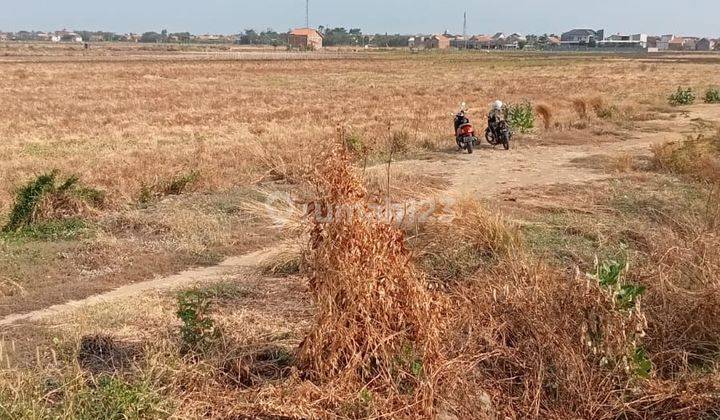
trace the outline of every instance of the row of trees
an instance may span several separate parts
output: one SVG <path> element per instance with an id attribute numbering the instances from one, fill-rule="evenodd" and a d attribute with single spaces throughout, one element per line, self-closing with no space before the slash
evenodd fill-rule
<path id="1" fill-rule="evenodd" d="M 347 29 L 343 27 L 331 27 L 319 26 L 318 31 L 324 35 L 323 45 L 328 46 L 363 46 L 371 43 L 383 47 L 400 47 L 407 46 L 410 36 L 402 35 L 363 35 L 361 28 L 355 28 Z M 279 33 L 271 29 L 260 32 L 250 29 L 246 29 L 243 33 L 238 36 L 238 43 L 245 45 L 272 45 L 276 46 L 288 44 L 288 37 L 287 33 Z"/>

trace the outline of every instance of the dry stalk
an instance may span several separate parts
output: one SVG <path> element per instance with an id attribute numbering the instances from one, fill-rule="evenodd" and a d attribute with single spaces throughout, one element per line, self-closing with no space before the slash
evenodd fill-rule
<path id="1" fill-rule="evenodd" d="M 427 289 L 423 276 L 414 268 L 401 231 L 371 212 L 366 202 L 366 193 L 352 166 L 348 154 L 342 150 L 336 150 L 323 156 L 314 168 L 311 178 L 318 191 L 318 200 L 312 205 L 311 238 L 309 254 L 310 288 L 317 305 L 316 323 L 299 348 L 298 361 L 308 377 L 321 382 L 331 382 L 351 393 L 365 390 L 387 401 L 388 410 L 398 410 L 405 415 L 416 414 L 430 415 L 433 409 L 434 395 L 434 382 L 439 364 L 438 341 L 439 333 L 438 304 Z"/>

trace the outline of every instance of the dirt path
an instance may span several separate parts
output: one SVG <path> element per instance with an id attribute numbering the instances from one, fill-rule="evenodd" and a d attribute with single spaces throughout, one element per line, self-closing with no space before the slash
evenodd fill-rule
<path id="1" fill-rule="evenodd" d="M 514 189 L 565 183 L 580 183 L 612 177 L 607 172 L 578 162 L 578 160 L 592 158 L 599 155 L 612 155 L 628 154 L 636 156 L 649 154 L 649 147 L 654 144 L 679 140 L 686 134 L 697 132 L 697 127 L 693 125 L 693 120 L 699 118 L 712 121 L 720 121 L 720 107 L 696 106 L 691 108 L 689 115 L 670 121 L 662 122 L 665 128 L 663 132 L 640 133 L 628 141 L 570 146 L 518 146 L 509 151 L 497 149 L 481 148 L 473 155 L 458 154 L 447 159 L 432 161 L 408 161 L 397 164 L 394 170 L 413 171 L 428 174 L 450 174 L 451 186 L 443 193 L 449 196 L 465 195 L 492 196 L 509 193 Z M 258 266 L 262 260 L 285 248 L 279 246 L 241 256 L 229 258 L 218 266 L 189 270 L 172 276 L 124 286 L 107 293 L 22 314 L 13 314 L 0 319 L 0 328 L 23 322 L 33 322 L 80 307 L 102 303 L 125 297 L 134 296 L 150 290 L 171 289 L 203 282 L 215 282 L 238 277 Z"/>
<path id="2" fill-rule="evenodd" d="M 232 257 L 215 266 L 202 268 L 190 269 L 174 275 L 143 282 L 126 285 L 106 293 L 92 296 L 84 299 L 51 306 L 40 310 L 21 314 L 12 314 L 0 319 L 0 327 L 7 326 L 23 321 L 28 322 L 36 321 L 80 307 L 108 302 L 113 300 L 141 294 L 147 291 L 163 289 L 171 289 L 194 284 L 209 282 L 216 282 L 241 276 L 249 270 L 255 268 L 266 258 L 270 257 L 282 248 L 275 247 L 236 257 Z"/>
<path id="3" fill-rule="evenodd" d="M 653 132 L 639 132 L 629 140 L 614 142 L 583 142 L 583 144 L 566 146 L 543 146 L 513 145 L 512 151 L 505 151 L 500 147 L 492 148 L 484 144 L 472 155 L 459 152 L 451 159 L 440 161 L 412 161 L 401 164 L 402 170 L 423 173 L 451 173 L 451 186 L 445 193 L 449 195 L 476 195 L 486 197 L 512 193 L 513 189 L 564 183 L 575 184 L 610 178 L 614 175 L 600 167 L 586 162 L 599 157 L 618 157 L 624 155 L 637 156 L 649 156 L 651 145 L 680 140 L 685 136 L 698 133 L 698 126 L 693 122 L 698 119 L 709 121 L 720 121 L 720 108 L 703 105 L 691 107 L 689 115 L 672 120 L 646 122 L 653 125 Z"/>

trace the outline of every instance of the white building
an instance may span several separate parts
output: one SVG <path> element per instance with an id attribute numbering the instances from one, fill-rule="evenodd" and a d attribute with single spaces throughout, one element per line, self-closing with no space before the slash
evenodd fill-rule
<path id="1" fill-rule="evenodd" d="M 599 47 L 604 47 L 621 48 L 625 47 L 636 48 L 648 48 L 648 34 L 635 34 L 631 35 L 615 34 L 597 42 Z"/>

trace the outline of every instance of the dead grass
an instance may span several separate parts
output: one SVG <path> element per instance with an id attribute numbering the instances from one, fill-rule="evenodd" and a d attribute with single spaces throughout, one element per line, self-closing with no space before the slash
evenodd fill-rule
<path id="1" fill-rule="evenodd" d="M 316 323 L 299 348 L 298 357 L 300 366 L 308 377 L 324 383 L 329 383 L 342 392 L 352 394 L 363 392 L 372 393 L 376 409 L 401 415 L 431 415 L 434 411 L 434 383 L 440 363 L 438 351 L 439 325 L 439 305 L 428 291 L 421 273 L 414 268 L 401 231 L 386 220 L 379 219 L 367 206 L 366 193 L 351 166 L 348 155 L 341 151 L 325 155 L 316 165 L 312 180 L 320 193 L 313 205 L 309 259 L 311 292 L 318 308 Z"/>
<path id="2" fill-rule="evenodd" d="M 654 164 L 659 169 L 682 175 L 687 175 L 701 181 L 713 183 L 720 182 L 720 131 L 710 136 L 702 135 L 691 137 L 680 143 L 667 143 L 653 148 Z"/>
<path id="3" fill-rule="evenodd" d="M 544 104 L 539 104 L 535 106 L 535 111 L 542 119 L 545 130 L 549 130 L 552 126 L 553 120 L 553 114 L 550 107 Z"/>
<path id="4" fill-rule="evenodd" d="M 463 198 L 423 225 L 419 232 L 410 242 L 421 267 L 429 275 L 431 280 L 445 286 L 464 279 L 484 266 L 496 264 L 500 261 L 514 258 L 524 252 L 519 231 L 514 227 L 508 226 L 500 214 L 493 214 L 478 201 L 470 198 Z"/>
<path id="5" fill-rule="evenodd" d="M 399 227 L 369 215 L 368 203 L 387 192 L 383 168 L 369 169 L 363 182 L 344 152 L 325 153 L 321 165 L 310 165 L 339 138 L 356 139 L 355 163 L 381 161 L 390 145 L 403 159 L 453 148 L 447 112 L 470 91 L 480 108 L 497 97 L 516 103 L 526 98 L 553 111 L 542 122 L 562 142 L 574 144 L 612 138 L 594 133 L 620 125 L 610 108 L 635 116 L 661 114 L 666 86 L 709 77 L 704 63 L 656 61 L 650 73 L 624 59 L 526 56 L 379 55 L 363 60 L 261 62 L 166 59 L 151 46 L 143 60 L 122 56 L 76 62 L 65 57 L 82 51 L 16 50 L 0 63 L 10 76 L 0 79 L 0 135 L 5 141 L 0 157 L 0 212 L 8 211 L 11 188 L 50 166 L 79 173 L 83 180 L 108 192 L 109 204 L 98 220 L 98 235 L 84 243 L 0 243 L 0 288 L 11 311 L 63 299 L 70 288 L 90 293 L 201 261 L 210 262 L 271 239 L 264 213 L 297 234 L 300 207 L 297 202 L 269 203 L 263 198 L 288 188 L 302 191 L 306 168 L 313 167 L 316 216 L 345 205 L 352 211 L 313 221 L 307 268 L 309 286 L 297 275 L 302 259 L 294 252 L 269 261 L 264 272 L 283 279 L 241 277 L 242 287 L 213 292 L 211 316 L 223 335 L 203 357 L 183 357 L 173 297 L 154 295 L 82 310 L 48 322 L 38 339 L 35 325 L 10 333 L 24 348 L 30 367 L 8 366 L 0 372 L 0 407 L 15 418 L 202 417 L 376 418 L 380 417 L 637 418 L 713 418 L 719 415 L 718 341 L 720 189 L 710 186 L 716 172 L 713 136 L 656 150 L 657 168 L 688 177 L 681 181 L 658 174 L 644 178 L 634 173 L 632 160 L 620 155 L 615 166 L 629 177 L 625 184 L 558 191 L 526 210 L 525 215 L 546 210 L 531 236 L 523 222 L 523 234 L 495 206 L 464 199 L 444 214 L 449 217 L 417 227 L 408 243 Z M 585 273 L 595 273 L 595 256 L 602 263 L 621 255 L 631 262 L 621 281 L 648 288 L 633 308 L 620 308 L 615 294 Z M 404 199 L 445 187 L 447 180 L 410 170 L 394 172 L 391 196 Z M 137 204 L 143 186 L 157 187 L 146 204 Z M 580 97 L 584 105 L 568 106 L 567 92 Z M 0 359 L 9 361 L 17 352 L 3 346 Z M 198 179 L 176 183 L 193 170 Z M 35 354 L 34 339 L 45 344 Z M 351 106 L 337 97 L 353 98 Z"/>

